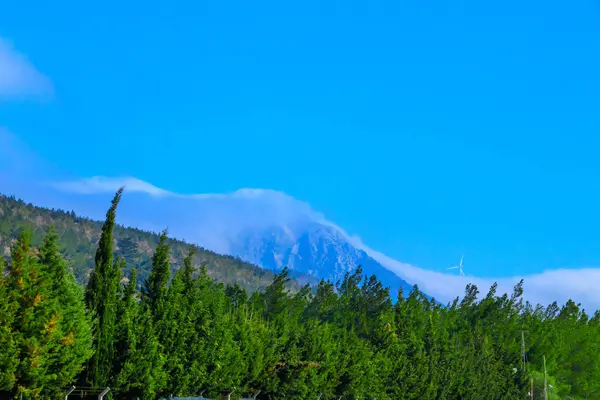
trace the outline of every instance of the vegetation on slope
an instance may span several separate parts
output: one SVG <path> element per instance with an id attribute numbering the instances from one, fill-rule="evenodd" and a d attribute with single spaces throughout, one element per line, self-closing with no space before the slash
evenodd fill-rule
<path id="1" fill-rule="evenodd" d="M 49 227 L 53 226 L 58 236 L 62 248 L 61 253 L 70 265 L 78 281 L 85 284 L 95 264 L 94 257 L 94 250 L 100 238 L 102 223 L 78 216 L 73 212 L 43 208 L 0 194 L 0 254 L 8 255 L 19 234 L 25 229 L 32 230 L 32 243 L 35 248 L 40 245 Z M 196 247 L 193 263 L 200 265 L 206 263 L 208 275 L 220 282 L 237 284 L 246 290 L 251 291 L 266 287 L 272 280 L 274 275 L 271 271 L 265 270 L 234 257 L 217 254 L 202 248 Z M 138 282 L 142 282 L 147 278 L 150 271 L 152 254 L 160 239 L 160 234 L 145 231 L 133 228 L 116 225 L 114 229 L 113 245 L 115 249 L 115 256 L 124 258 L 126 263 L 123 273 L 125 277 L 129 275 L 131 267 L 136 266 L 138 274 Z M 186 255 L 190 245 L 184 242 L 172 239 L 167 239 L 171 250 L 170 264 L 173 273 L 182 266 L 182 261 Z M 299 279 L 290 281 L 289 286 L 294 291 L 300 290 L 300 282 L 307 282 L 307 277 L 296 277 Z"/>
<path id="2" fill-rule="evenodd" d="M 292 294 L 286 286 L 290 281 L 286 268 L 266 287 L 249 295 L 238 285 L 217 283 L 203 266 L 198 268 L 191 248 L 173 275 L 173 243 L 163 232 L 150 259 L 151 269 L 138 287 L 136 269 L 117 256 L 112 236 L 116 231 L 114 220 L 120 196 L 118 192 L 103 225 L 94 258 L 95 267 L 84 291 L 75 281 L 57 247 L 58 238 L 52 231 L 44 237 L 39 251 L 35 250 L 26 231 L 12 244 L 10 256 L 0 280 L 0 388 L 26 400 L 56 398 L 65 385 L 111 387 L 115 399 L 154 399 L 173 395 L 186 396 L 202 394 L 212 397 L 235 389 L 233 398 L 258 392 L 261 399 L 417 399 L 421 400 L 488 399 L 526 399 L 532 385 L 535 399 L 543 398 L 546 389 L 549 399 L 600 399 L 600 311 L 590 317 L 572 300 L 561 306 L 554 303 L 546 307 L 522 303 L 522 282 L 515 287 L 513 295 L 497 295 L 494 288 L 480 300 L 476 286 L 468 285 L 463 298 L 443 307 L 425 297 L 416 286 L 406 298 L 400 292 L 396 304 L 375 276 L 363 277 L 360 268 L 337 284 L 321 281 L 315 293 L 307 286 Z M 130 271 L 126 285 L 117 279 L 125 269 Z M 544 358 L 548 375 L 543 373 Z"/>

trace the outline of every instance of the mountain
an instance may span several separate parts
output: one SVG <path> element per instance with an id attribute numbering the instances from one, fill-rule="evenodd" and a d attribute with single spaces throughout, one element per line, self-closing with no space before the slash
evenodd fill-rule
<path id="1" fill-rule="evenodd" d="M 393 298 L 401 287 L 406 293 L 412 289 L 413 280 L 408 282 L 392 271 L 409 271 L 410 267 L 397 269 L 395 265 L 389 266 L 358 245 L 340 228 L 326 220 L 323 215 L 315 211 L 306 203 L 281 192 L 264 189 L 241 189 L 229 194 L 182 195 L 168 192 L 132 178 L 123 180 L 94 178 L 89 180 L 73 182 L 62 182 L 54 192 L 46 187 L 43 191 L 43 196 L 32 192 L 30 197 L 39 201 L 45 206 L 77 211 L 97 219 L 101 219 L 114 187 L 125 185 L 125 194 L 119 206 L 119 221 L 127 226 L 134 226 L 140 231 L 157 232 L 167 227 L 171 236 L 202 247 L 215 256 L 219 254 L 270 270 L 277 271 L 287 265 L 300 283 L 315 283 L 322 279 L 328 279 L 335 283 L 342 278 L 346 272 L 352 272 L 360 265 L 366 275 L 376 275 L 382 283 L 389 288 Z"/>
<path id="2" fill-rule="evenodd" d="M 363 250 L 356 248 L 339 228 L 327 224 L 311 221 L 282 226 L 272 226 L 263 230 L 245 229 L 230 241 L 230 254 L 267 269 L 278 271 L 286 266 L 295 272 L 336 282 L 343 279 L 345 273 L 352 273 L 358 266 L 362 267 L 364 274 L 369 275 L 375 275 L 386 286 L 390 288 L 391 294 L 394 298 L 400 287 L 406 294 L 411 290 L 412 286 L 368 255 Z"/>
<path id="3" fill-rule="evenodd" d="M 40 244 L 48 228 L 53 225 L 60 238 L 63 254 L 70 264 L 79 282 L 85 282 L 94 264 L 94 256 L 97 243 L 99 239 L 102 222 L 79 216 L 72 211 L 67 211 L 38 207 L 20 200 L 0 194 L 0 254 L 8 257 L 11 244 L 23 229 L 30 229 L 33 234 L 34 247 Z M 271 283 L 274 276 L 272 272 L 231 256 L 217 254 L 211 251 L 194 245 L 196 249 L 195 264 L 200 265 L 206 262 L 208 274 L 219 282 L 237 284 L 251 292 L 264 287 Z M 127 262 L 125 276 L 133 265 L 138 269 L 138 282 L 143 282 L 150 270 L 152 253 L 159 240 L 159 234 L 119 225 L 115 229 L 115 241 L 116 255 L 125 258 Z M 182 264 L 184 258 L 192 245 L 180 240 L 170 239 L 172 257 L 171 261 L 173 270 L 177 270 Z M 314 279 L 296 274 L 289 284 L 290 290 L 296 291 L 305 283 L 317 283 Z"/>
<path id="4" fill-rule="evenodd" d="M 541 273 L 503 277 L 462 276 L 424 268 L 399 261 L 370 247 L 359 239 L 349 235 L 306 203 L 280 191 L 265 189 L 241 189 L 227 193 L 182 194 L 169 191 L 132 177 L 99 177 L 56 180 L 30 180 L 0 173 L 0 190 L 50 209 L 76 210 L 77 214 L 101 221 L 116 189 L 125 185 L 125 194 L 119 206 L 118 222 L 125 226 L 136 227 L 138 232 L 159 232 L 167 227 L 172 238 L 179 239 L 178 243 L 193 243 L 203 247 L 214 259 L 227 260 L 244 259 L 244 265 L 256 264 L 275 271 L 285 264 L 290 265 L 298 282 L 315 282 L 321 277 L 334 280 L 361 264 L 367 274 L 375 273 L 384 284 L 391 287 L 392 296 L 398 287 L 408 289 L 408 285 L 418 285 L 419 289 L 445 304 L 463 295 L 468 284 L 475 284 L 482 294 L 497 283 L 497 293 L 511 294 L 515 285 L 524 278 L 526 300 L 534 304 L 547 304 L 554 301 L 565 302 L 575 295 L 589 309 L 599 309 L 600 298 L 594 284 L 600 275 L 599 268 L 590 268 L 546 270 Z M 257 274 L 269 274 L 252 265 L 252 272 L 235 278 L 248 288 L 266 284 L 270 279 L 256 279 Z M 235 267 L 229 272 L 213 270 L 218 279 L 229 282 L 230 277 L 241 273 Z M 140 243 L 141 247 L 153 247 L 150 238 L 148 244 Z M 0 214 L 0 225 L 6 222 Z M 91 257 L 86 256 L 86 262 L 91 263 Z"/>

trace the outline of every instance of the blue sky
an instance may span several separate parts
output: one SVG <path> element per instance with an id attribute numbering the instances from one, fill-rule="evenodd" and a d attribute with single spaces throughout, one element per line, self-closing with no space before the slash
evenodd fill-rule
<path id="1" fill-rule="evenodd" d="M 65 0 L 46 4 L 24 1 L 5 4 L 0 15 L 0 36 L 40 72 L 16 75 L 23 93 L 19 97 L 0 76 L 0 91 L 6 92 L 0 103 L 0 126 L 17 136 L 40 156 L 76 176 L 132 176 L 177 193 L 223 193 L 246 187 L 275 189 L 305 201 L 370 246 L 391 257 L 434 270 L 443 270 L 465 253 L 465 271 L 484 277 L 534 273 L 549 269 L 600 266 L 600 188 L 597 182 L 600 170 L 600 4 L 596 1 L 460 1 L 266 2 L 118 2 L 110 0 L 100 6 Z"/>

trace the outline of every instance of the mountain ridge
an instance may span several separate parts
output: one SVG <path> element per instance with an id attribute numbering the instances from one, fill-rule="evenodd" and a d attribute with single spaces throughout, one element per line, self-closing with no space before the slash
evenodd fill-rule
<path id="1" fill-rule="evenodd" d="M 296 224 L 294 228 L 287 226 L 273 226 L 262 231 L 250 230 L 243 231 L 231 241 L 231 254 L 249 262 L 270 270 L 279 271 L 284 266 L 299 273 L 334 282 L 341 281 L 346 273 L 353 273 L 360 265 L 365 275 L 376 275 L 383 285 L 390 288 L 390 294 L 394 297 L 400 288 L 405 294 L 413 288 L 410 284 L 369 256 L 365 251 L 354 246 L 340 229 L 332 225 L 312 221 L 306 224 Z"/>
<path id="2" fill-rule="evenodd" d="M 101 221 L 79 216 L 75 212 L 37 206 L 12 196 L 8 196 L 0 193 L 0 254 L 8 258 L 10 246 L 23 229 L 31 229 L 33 245 L 39 245 L 48 228 L 52 225 L 59 236 L 63 254 L 69 263 L 78 280 L 84 284 L 94 264 L 94 251 L 100 235 Z M 172 270 L 176 270 L 181 267 L 190 247 L 195 248 L 194 265 L 206 263 L 208 274 L 219 282 L 237 284 L 250 292 L 259 290 L 270 284 L 274 276 L 273 272 L 256 266 L 230 255 L 220 254 L 181 240 L 170 238 Z M 123 257 L 127 263 L 124 273 L 126 277 L 132 267 L 137 267 L 139 282 L 143 282 L 149 273 L 153 251 L 158 243 L 160 234 L 128 226 L 117 224 L 114 234 L 115 255 Z M 299 290 L 303 284 L 309 283 L 313 285 L 317 282 L 311 277 L 293 273 L 288 288 L 294 292 Z"/>
<path id="3" fill-rule="evenodd" d="M 285 264 L 289 264 L 290 270 L 318 279 L 328 279 L 335 283 L 361 264 L 365 274 L 376 274 L 391 290 L 392 296 L 401 287 L 405 292 L 412 288 L 413 281 L 404 280 L 403 269 L 394 265 L 390 268 L 379 260 L 355 238 L 351 237 L 335 224 L 327 220 L 323 214 L 315 210 L 306 202 L 272 189 L 244 188 L 228 193 L 181 194 L 162 189 L 135 178 L 116 178 L 95 177 L 71 181 L 61 181 L 51 185 L 61 200 L 62 204 L 72 208 L 85 204 L 97 203 L 98 198 L 109 194 L 113 187 L 125 186 L 126 196 L 120 205 L 121 221 L 126 221 L 129 226 L 155 231 L 167 226 L 174 237 L 199 245 L 216 253 L 236 256 L 245 261 L 272 270 L 278 270 Z M 98 215 L 98 207 L 88 206 L 89 210 Z M 306 260 L 312 260 L 312 265 L 307 265 Z M 325 233 L 319 235 L 316 229 Z M 317 254 L 319 250 L 327 254 Z"/>
<path id="4" fill-rule="evenodd" d="M 144 279 L 153 249 L 158 242 L 158 226 L 169 227 L 169 232 L 175 233 L 170 240 L 173 245 L 173 268 L 178 269 L 189 246 L 198 247 L 201 256 L 195 261 L 199 264 L 205 261 L 216 265 L 208 270 L 216 279 L 226 283 L 236 283 L 250 291 L 266 286 L 275 272 L 287 266 L 294 281 L 294 290 L 307 283 L 314 287 L 322 279 L 336 283 L 361 266 L 365 275 L 376 275 L 394 297 L 400 288 L 406 293 L 412 289 L 411 285 L 376 261 L 363 250 L 356 247 L 340 228 L 328 222 L 306 204 L 278 192 L 258 189 L 236 191 L 233 195 L 177 196 L 170 202 L 170 196 L 144 196 L 134 190 L 125 196 L 118 212 L 118 225 L 115 232 L 117 255 L 126 255 L 127 266 L 141 264 L 140 278 Z M 50 225 L 52 219 L 70 218 L 74 226 L 68 230 L 64 222 L 59 233 L 66 244 L 65 255 L 72 263 L 77 278 L 83 283 L 93 265 L 91 244 L 82 242 L 82 238 L 95 245 L 100 230 L 98 198 L 93 198 L 95 219 L 78 216 L 75 212 L 50 209 L 46 200 L 43 208 L 0 193 L 0 209 L 19 209 L 18 215 L 13 215 L 10 227 L 0 224 L 0 236 L 14 238 L 23 223 L 33 227 L 35 239 L 41 241 L 41 232 Z M 58 202 L 65 209 L 79 209 L 69 202 Z M 174 217 L 173 208 L 185 210 L 187 214 Z M 194 206 L 199 200 L 208 205 L 199 211 Z M 240 221 L 232 211 L 244 216 Z"/>

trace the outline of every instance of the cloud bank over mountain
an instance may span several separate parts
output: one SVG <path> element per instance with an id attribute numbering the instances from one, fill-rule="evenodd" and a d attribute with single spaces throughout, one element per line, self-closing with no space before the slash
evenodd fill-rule
<path id="1" fill-rule="evenodd" d="M 243 189 L 227 194 L 211 194 L 183 195 L 169 192 L 134 178 L 117 178 L 95 177 L 94 178 L 55 183 L 54 186 L 64 191 L 80 194 L 110 194 L 121 186 L 126 186 L 126 190 L 137 194 L 135 204 L 142 200 L 143 207 L 136 206 L 136 210 L 126 209 L 127 219 L 133 224 L 137 218 L 143 225 L 142 215 L 147 211 L 160 218 L 152 220 L 158 230 L 161 224 L 168 224 L 173 235 L 194 242 L 222 253 L 229 253 L 229 238 L 246 229 L 262 229 L 272 226 L 286 227 L 293 231 L 293 226 L 304 221 L 312 221 L 335 228 L 351 243 L 410 284 L 417 284 L 425 292 L 443 302 L 447 302 L 464 293 L 465 286 L 469 283 L 475 283 L 484 295 L 493 283 L 498 283 L 498 293 L 511 293 L 515 284 L 524 278 L 525 298 L 534 303 L 548 304 L 555 300 L 562 304 L 571 298 L 580 303 L 589 310 L 600 308 L 600 293 L 597 289 L 597 284 L 600 280 L 600 268 L 563 269 L 551 270 L 533 275 L 491 278 L 465 277 L 434 271 L 397 261 L 369 247 L 358 238 L 350 235 L 310 207 L 308 203 L 300 201 L 280 192 L 264 189 Z"/>
<path id="2" fill-rule="evenodd" d="M 82 179 L 62 173 L 41 159 L 14 135 L 0 128 L 0 186 L 2 193 L 15 195 L 42 206 L 74 210 L 83 215 L 98 219 L 103 218 L 108 201 L 118 187 L 125 186 L 127 194 L 122 201 L 119 212 L 119 223 L 155 231 L 159 231 L 167 227 L 173 236 L 200 244 L 219 253 L 229 254 L 231 250 L 231 238 L 248 229 L 263 230 L 275 225 L 293 231 L 298 224 L 314 222 L 335 228 L 355 247 L 361 250 L 409 283 L 418 285 L 425 292 L 439 300 L 445 302 L 463 294 L 466 283 L 473 282 L 484 294 L 494 282 L 498 283 L 499 292 L 511 292 L 514 285 L 522 278 L 525 282 L 525 298 L 535 303 L 547 304 L 555 300 L 562 303 L 571 298 L 583 304 L 588 310 L 600 308 L 600 291 L 596 289 L 600 278 L 600 268 L 560 269 L 524 276 L 500 277 L 495 278 L 463 277 L 419 267 L 395 260 L 371 248 L 355 236 L 349 234 L 304 202 L 280 192 L 266 189 L 241 189 L 231 193 L 222 193 L 186 195 L 170 192 L 138 179 L 129 177 L 95 177 Z"/>

